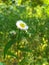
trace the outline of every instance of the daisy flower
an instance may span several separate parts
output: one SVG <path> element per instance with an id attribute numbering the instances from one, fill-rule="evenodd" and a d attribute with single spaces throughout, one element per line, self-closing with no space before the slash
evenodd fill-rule
<path id="1" fill-rule="evenodd" d="M 28 27 L 25 22 L 21 21 L 23 20 L 18 20 L 16 23 L 17 28 L 21 29 L 22 30 L 27 30 L 28 28 Z"/>

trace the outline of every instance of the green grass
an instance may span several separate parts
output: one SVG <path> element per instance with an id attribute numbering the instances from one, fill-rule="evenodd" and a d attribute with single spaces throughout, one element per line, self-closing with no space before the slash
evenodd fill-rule
<path id="1" fill-rule="evenodd" d="M 48 11 L 49 7 L 49 6 L 40 6 L 34 7 L 34 11 L 33 8 L 32 9 L 31 7 L 32 11 L 30 11 L 30 7 L 28 5 L 29 9 L 27 10 L 26 8 L 28 7 L 21 7 L 17 6 L 19 7 L 13 5 L 9 5 L 9 6 L 3 4 L 1 5 L 0 6 L 0 48 L 1 54 L 0 52 L 1 59 L 1 63 L 3 60 L 3 62 L 7 64 L 5 65 L 10 65 L 15 63 L 19 65 L 42 65 L 46 64 L 44 65 L 49 65 L 49 12 L 48 14 L 49 10 Z M 16 23 L 18 20 L 22 20 L 23 21 L 28 25 L 29 29 L 28 28 L 27 32 L 23 30 L 19 30 L 16 25 Z M 13 31 L 13 29 L 16 33 L 16 35 L 10 35 L 10 31 Z M 28 14 L 31 12 L 33 14 Z"/>

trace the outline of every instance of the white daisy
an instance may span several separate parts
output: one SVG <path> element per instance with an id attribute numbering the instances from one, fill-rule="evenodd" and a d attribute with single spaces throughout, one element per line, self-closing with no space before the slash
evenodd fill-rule
<path id="1" fill-rule="evenodd" d="M 27 23 L 25 23 L 21 20 L 19 20 L 16 22 L 16 26 L 20 29 L 23 30 L 27 30 L 28 28 L 29 27 L 25 24 Z"/>

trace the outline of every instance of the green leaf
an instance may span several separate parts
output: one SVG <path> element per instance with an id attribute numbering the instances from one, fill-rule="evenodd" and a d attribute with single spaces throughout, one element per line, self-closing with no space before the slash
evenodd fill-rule
<path id="1" fill-rule="evenodd" d="M 18 48 L 18 50 L 26 52 L 31 52 L 33 51 L 27 48 Z"/>
<path id="2" fill-rule="evenodd" d="M 11 40 L 5 45 L 4 52 L 4 58 L 5 58 L 7 53 L 9 49 L 16 41 L 17 40 L 13 39 Z"/>
<path id="3" fill-rule="evenodd" d="M 9 51 L 8 51 L 7 55 L 11 55 L 13 57 L 18 58 L 15 54 Z"/>

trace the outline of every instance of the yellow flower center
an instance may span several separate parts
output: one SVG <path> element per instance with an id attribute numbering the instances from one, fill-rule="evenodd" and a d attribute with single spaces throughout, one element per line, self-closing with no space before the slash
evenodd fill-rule
<path id="1" fill-rule="evenodd" d="M 25 26 L 25 24 L 24 23 L 20 23 L 20 25 L 23 29 Z"/>

